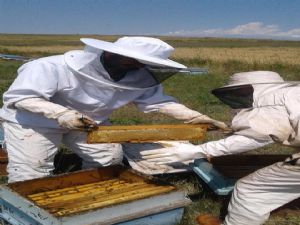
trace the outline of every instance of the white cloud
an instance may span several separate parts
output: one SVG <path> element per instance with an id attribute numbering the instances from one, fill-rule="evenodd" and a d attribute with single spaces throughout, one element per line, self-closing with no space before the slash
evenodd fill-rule
<path id="1" fill-rule="evenodd" d="M 295 28 L 297 29 L 293 29 L 281 34 L 281 35 L 285 35 L 293 38 L 300 38 L 300 28 Z"/>
<path id="2" fill-rule="evenodd" d="M 229 37 L 260 38 L 264 38 L 287 39 L 300 39 L 300 28 L 297 28 L 286 31 L 281 30 L 277 25 L 266 25 L 261 22 L 250 22 L 250 23 L 239 25 L 235 27 L 228 29 L 220 29 L 198 30 L 181 30 L 173 32 L 168 33 L 168 35 L 181 36 L 207 37 Z"/>

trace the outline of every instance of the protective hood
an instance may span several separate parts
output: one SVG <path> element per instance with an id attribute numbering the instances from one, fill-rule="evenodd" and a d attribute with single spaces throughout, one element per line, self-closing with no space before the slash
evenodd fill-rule
<path id="1" fill-rule="evenodd" d="M 251 72 L 235 74 L 231 77 L 229 84 L 224 87 L 233 87 L 236 85 L 251 85 L 253 88 L 253 103 L 251 108 L 241 110 L 234 118 L 232 122 L 232 127 L 236 134 L 242 135 L 261 140 L 271 140 L 282 143 L 289 138 L 293 131 L 289 118 L 289 115 L 285 106 L 285 94 L 291 89 L 289 88 L 300 84 L 300 82 L 294 81 L 289 81 L 285 82 L 278 73 L 267 71 L 254 71 L 256 72 Z"/>
<path id="2" fill-rule="evenodd" d="M 238 86 L 232 86 L 220 88 L 212 90 L 212 93 L 224 103 L 230 106 L 231 108 L 236 109 L 248 108 L 252 107 L 253 101 L 253 90 L 254 92 L 252 85 L 240 85 Z"/>
<path id="3" fill-rule="evenodd" d="M 154 87 L 159 85 L 159 81 L 156 80 L 146 68 L 142 68 L 138 70 L 128 72 L 126 76 L 121 80 L 117 82 L 112 80 L 107 72 L 104 68 L 100 61 L 100 53 L 88 52 L 80 50 L 76 50 L 74 51 L 70 51 L 64 54 L 64 59 L 67 66 L 69 70 L 78 75 L 82 79 L 84 79 L 84 82 L 91 82 L 95 85 L 105 86 L 114 88 L 130 90 L 143 90 Z"/>
<path id="4" fill-rule="evenodd" d="M 249 108 L 253 106 L 258 101 L 257 99 L 266 94 L 277 90 L 282 88 L 296 85 L 300 84 L 300 82 L 296 81 L 284 81 L 282 77 L 278 73 L 270 71 L 253 71 L 249 72 L 236 73 L 229 78 L 228 84 L 220 88 L 215 89 L 211 92 L 215 95 L 222 101 L 230 106 L 235 109 L 242 108 Z"/>

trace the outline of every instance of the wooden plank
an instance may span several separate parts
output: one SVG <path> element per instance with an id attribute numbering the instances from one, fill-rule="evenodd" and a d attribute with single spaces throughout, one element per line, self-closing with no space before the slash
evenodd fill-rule
<path id="1" fill-rule="evenodd" d="M 203 140 L 205 134 L 208 126 L 207 124 L 199 124 L 195 125 L 185 124 L 179 125 L 145 125 L 123 126 L 100 126 L 95 130 L 88 132 L 87 143 L 120 143 L 129 142 L 134 143 L 151 142 L 163 140 L 173 141 L 180 140 Z"/>
<path id="2" fill-rule="evenodd" d="M 218 171 L 227 177 L 230 178 L 238 179 L 250 174 L 251 173 L 257 170 L 272 164 L 285 160 L 289 155 L 283 155 L 285 154 L 280 155 L 276 154 L 265 155 L 261 155 L 255 154 L 257 155 L 244 154 L 246 155 L 230 155 L 212 158 L 211 159 L 210 161 Z"/>
<path id="3" fill-rule="evenodd" d="M 7 163 L 8 161 L 7 153 L 4 149 L 0 148 L 0 162 Z"/>
<path id="4" fill-rule="evenodd" d="M 8 183 L 8 187 L 15 191 L 24 196 L 30 195 L 38 193 L 45 191 L 50 191 L 62 188 L 70 187 L 76 185 L 82 185 L 95 182 L 103 181 L 115 178 L 119 176 L 124 169 L 120 166 L 113 166 L 111 167 L 107 167 L 89 170 L 84 170 L 75 172 L 68 174 L 64 174 L 56 176 L 40 178 L 32 180 L 20 181 L 22 182 Z"/>
<path id="5" fill-rule="evenodd" d="M 4 149 L 0 148 L 0 176 L 4 176 L 7 175 L 7 171 L 6 171 L 8 160 L 7 153 Z"/>

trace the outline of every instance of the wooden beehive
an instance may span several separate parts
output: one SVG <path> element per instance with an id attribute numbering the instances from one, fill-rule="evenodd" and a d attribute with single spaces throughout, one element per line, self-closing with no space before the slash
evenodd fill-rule
<path id="1" fill-rule="evenodd" d="M 144 125 L 122 126 L 100 126 L 96 129 L 88 133 L 87 142 L 90 143 L 116 143 L 129 142 L 133 143 L 150 142 L 160 141 L 165 140 L 169 141 L 184 140 L 202 140 L 206 132 L 208 125 L 206 124 L 199 124 L 195 125 L 185 124 L 180 125 Z"/>
<path id="2" fill-rule="evenodd" d="M 185 196 L 184 192 L 178 190 L 173 186 L 154 179 L 139 175 L 133 171 L 120 166 L 110 167 L 81 171 L 57 176 L 18 182 L 0 186 L 0 194 L 2 205 L 7 208 L 11 207 L 13 211 L 22 211 L 23 215 L 20 220 L 27 218 L 27 222 L 33 218 L 40 222 L 43 218 L 47 218 L 41 224 L 112 224 L 120 222 L 180 208 L 182 208 L 190 202 Z"/>

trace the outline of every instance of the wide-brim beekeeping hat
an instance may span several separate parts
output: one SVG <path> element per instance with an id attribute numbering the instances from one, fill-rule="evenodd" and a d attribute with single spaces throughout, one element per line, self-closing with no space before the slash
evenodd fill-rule
<path id="1" fill-rule="evenodd" d="M 86 46 L 95 50 L 105 51 L 113 53 L 127 57 L 133 58 L 144 64 L 149 65 L 161 67 L 166 67 L 177 68 L 182 69 L 187 67 L 172 60 L 168 59 L 173 51 L 175 51 L 173 47 L 157 38 L 145 37 L 123 37 L 114 42 L 109 42 L 96 39 L 86 38 L 82 38 L 80 39 Z"/>
<path id="2" fill-rule="evenodd" d="M 227 85 L 223 86 L 222 88 L 245 85 L 262 84 L 281 84 L 285 83 L 298 84 L 300 83 L 299 81 L 284 81 L 282 77 L 277 73 L 272 71 L 252 71 L 248 72 L 242 72 L 233 74 L 229 79 Z"/>

